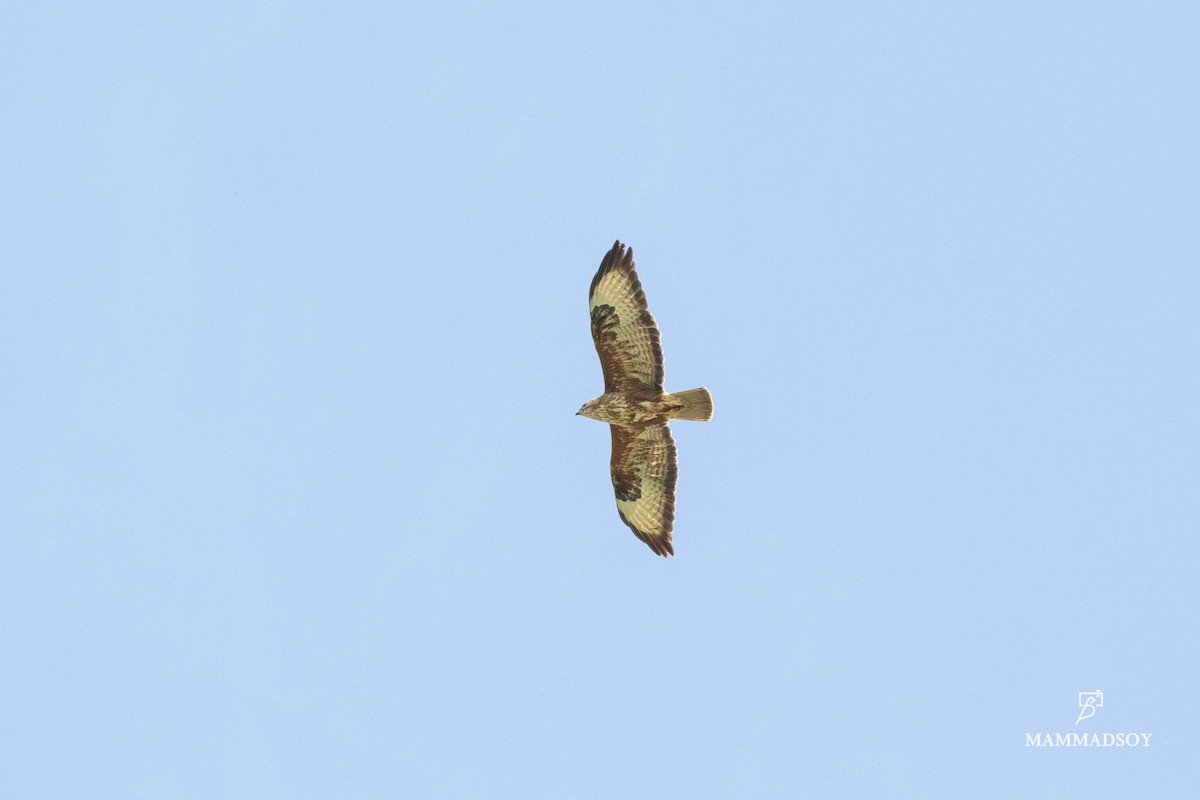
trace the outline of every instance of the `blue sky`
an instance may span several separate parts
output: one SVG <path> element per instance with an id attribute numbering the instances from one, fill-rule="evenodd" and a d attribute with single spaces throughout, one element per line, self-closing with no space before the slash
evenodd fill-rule
<path id="1" fill-rule="evenodd" d="M 1173 797 L 1196 791 L 1200 497 L 1200 55 L 1200 14 L 1192 3 L 646 4 L 273 4 L 40 4 L 11 12 L 2 33 L 0 424 L 0 793 L 7 797 L 628 797 Z M 586 287 L 615 238 L 631 244 L 664 342 L 668 389 L 711 388 L 715 420 L 673 425 L 681 457 L 674 559 L 656 559 L 618 520 L 608 476 L 609 432 L 573 412 L 603 388 L 587 325 Z M 1025 732 L 1153 732 L 1149 749 L 1026 749 Z M 1076 728 L 1078 692 L 1100 689 L 1107 701 Z"/>

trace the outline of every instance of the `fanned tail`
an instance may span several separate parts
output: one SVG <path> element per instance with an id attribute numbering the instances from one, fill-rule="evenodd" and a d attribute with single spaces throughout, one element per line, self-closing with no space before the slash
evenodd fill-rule
<path id="1" fill-rule="evenodd" d="M 707 388 L 698 388 L 682 392 L 670 394 L 671 399 L 682 402 L 682 408 L 671 412 L 670 416 L 675 419 L 702 421 L 711 420 L 713 415 L 713 400 Z"/>

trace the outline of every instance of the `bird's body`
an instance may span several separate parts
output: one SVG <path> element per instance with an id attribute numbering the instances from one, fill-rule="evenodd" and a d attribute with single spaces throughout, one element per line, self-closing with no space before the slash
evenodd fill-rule
<path id="1" fill-rule="evenodd" d="M 605 378 L 605 393 L 583 405 L 578 414 L 610 424 L 612 435 L 611 475 L 620 518 L 659 556 L 673 555 L 672 537 L 677 471 L 676 449 L 667 424 L 670 419 L 709 420 L 713 410 L 711 397 L 704 387 L 674 394 L 663 392 L 663 362 L 659 330 L 647 307 L 630 251 L 618 241 L 604 258 L 592 282 L 589 295 L 592 334 Z"/>
<path id="2" fill-rule="evenodd" d="M 596 420 L 613 424 L 630 426 L 666 423 L 671 417 L 671 412 L 680 409 L 683 404 L 667 394 L 650 390 L 635 390 L 627 392 L 618 391 L 606 393 L 584 405 L 579 414 Z"/>

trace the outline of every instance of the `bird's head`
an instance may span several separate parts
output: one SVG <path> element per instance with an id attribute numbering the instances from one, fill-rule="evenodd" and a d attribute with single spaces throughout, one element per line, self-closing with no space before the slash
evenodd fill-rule
<path id="1" fill-rule="evenodd" d="M 576 414 L 591 418 L 598 419 L 595 412 L 598 404 L 599 398 L 597 398 L 584 403 L 583 405 Z"/>

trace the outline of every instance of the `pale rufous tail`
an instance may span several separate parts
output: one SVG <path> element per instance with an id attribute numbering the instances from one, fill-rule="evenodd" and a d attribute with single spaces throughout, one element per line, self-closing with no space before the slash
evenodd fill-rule
<path id="1" fill-rule="evenodd" d="M 682 407 L 669 413 L 671 417 L 677 419 L 703 421 L 711 420 L 713 415 L 713 400 L 707 388 L 698 388 L 682 392 L 669 394 L 669 398 L 683 403 Z"/>

